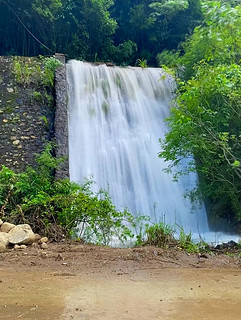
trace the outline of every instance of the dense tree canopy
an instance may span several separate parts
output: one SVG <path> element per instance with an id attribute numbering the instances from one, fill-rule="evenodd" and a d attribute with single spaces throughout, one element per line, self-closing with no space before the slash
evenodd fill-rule
<path id="1" fill-rule="evenodd" d="M 184 40 L 186 35 L 190 34 L 202 17 L 200 4 L 200 0 L 163 0 L 159 1 L 147 0 L 47 0 L 18 0 L 14 1 L 6 0 L 0 0 L 0 43 L 1 55 L 15 54 L 20 55 L 27 55 L 50 54 L 54 52 L 64 52 L 71 58 L 79 58 L 93 61 L 98 60 L 113 61 L 119 64 L 134 64 L 137 58 L 147 59 L 149 64 L 155 64 L 156 54 L 165 49 L 176 49 L 180 42 Z M 29 33 L 31 32 L 41 43 L 40 43 Z M 43 44 L 52 50 L 47 50 Z"/>
<path id="2" fill-rule="evenodd" d="M 185 53 L 175 64 L 180 66 L 177 71 L 182 78 L 179 82 L 179 89 L 177 93 L 177 107 L 173 108 L 169 122 L 171 130 L 162 142 L 164 150 L 160 155 L 166 159 L 173 161 L 171 166 L 176 165 L 185 157 L 190 157 L 191 160 L 186 171 L 197 169 L 200 175 L 200 186 L 199 191 L 206 197 L 210 210 L 214 216 L 224 216 L 230 221 L 241 221 L 241 59 L 241 5 L 234 6 L 218 1 L 213 1 L 205 4 L 205 19 L 203 25 L 196 28 L 193 34 L 183 45 Z M 171 53 L 169 59 L 173 65 L 172 53 Z M 173 56 L 177 59 L 177 53 Z"/>

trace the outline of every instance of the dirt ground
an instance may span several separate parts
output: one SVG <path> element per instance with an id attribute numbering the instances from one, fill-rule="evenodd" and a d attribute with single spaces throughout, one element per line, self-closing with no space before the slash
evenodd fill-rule
<path id="1" fill-rule="evenodd" d="M 73 319 L 94 320 L 113 320 L 117 319 L 132 320 L 161 319 L 165 320 L 174 319 L 180 320 L 201 319 L 238 320 L 241 316 L 241 257 L 237 254 L 231 256 L 216 253 L 203 255 L 193 254 L 188 254 L 177 248 L 167 250 L 151 247 L 124 249 L 109 248 L 71 243 L 73 244 L 50 244 L 47 250 L 43 251 L 37 247 L 28 248 L 22 251 L 11 250 L 0 254 L 0 319 L 48 320 L 69 320 Z"/>

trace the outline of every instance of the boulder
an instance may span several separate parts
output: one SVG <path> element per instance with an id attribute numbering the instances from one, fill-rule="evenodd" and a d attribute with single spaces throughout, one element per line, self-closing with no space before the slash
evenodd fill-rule
<path id="1" fill-rule="evenodd" d="M 6 246 L 8 246 L 9 242 L 9 234 L 4 232 L 0 232 L 0 244 L 2 244 Z"/>
<path id="2" fill-rule="evenodd" d="M 2 219 L 1 218 L 0 221 L 0 227 L 3 223 Z"/>
<path id="3" fill-rule="evenodd" d="M 15 225 L 7 222 L 4 222 L 1 226 L 0 231 L 3 232 L 7 233 L 12 229 L 16 226 Z"/>
<path id="4" fill-rule="evenodd" d="M 13 229 L 10 230 L 9 235 L 9 242 L 13 244 L 17 244 L 19 245 L 23 244 L 28 245 L 32 244 L 35 240 L 35 235 L 32 230 L 30 226 L 27 224 L 16 225 Z"/>

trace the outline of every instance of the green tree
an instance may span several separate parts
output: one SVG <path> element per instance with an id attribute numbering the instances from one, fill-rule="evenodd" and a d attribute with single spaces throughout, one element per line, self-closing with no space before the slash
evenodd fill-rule
<path id="1" fill-rule="evenodd" d="M 185 54 L 179 61 L 184 71 L 182 76 L 184 80 L 180 81 L 177 96 L 176 107 L 172 108 L 171 115 L 168 121 L 171 130 L 161 142 L 163 149 L 159 156 L 172 161 L 169 169 L 179 164 L 183 158 L 191 158 L 185 172 L 179 171 L 176 176 L 187 173 L 194 170 L 198 171 L 200 178 L 199 192 L 206 198 L 212 215 L 217 215 L 225 217 L 230 221 L 241 221 L 241 132 L 240 128 L 241 118 L 241 73 L 240 58 L 241 6 L 231 7 L 230 5 L 212 1 L 204 4 L 205 16 L 205 24 L 201 27 L 197 27 L 188 41 L 184 44 Z"/>

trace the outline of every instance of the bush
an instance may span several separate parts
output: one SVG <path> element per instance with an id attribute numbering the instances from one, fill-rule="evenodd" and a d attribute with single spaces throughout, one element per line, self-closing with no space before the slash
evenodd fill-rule
<path id="1" fill-rule="evenodd" d="M 55 240 L 60 240 L 63 235 L 71 237 L 79 231 L 82 238 L 89 241 L 94 240 L 98 243 L 107 245 L 113 236 L 117 237 L 122 242 L 133 235 L 126 225 L 126 221 L 130 221 L 134 218 L 126 211 L 117 211 L 109 196 L 105 191 L 101 190 L 97 193 L 93 193 L 90 188 L 92 182 L 88 181 L 82 186 L 76 184 L 67 180 L 55 180 L 53 174 L 61 160 L 54 158 L 51 154 L 51 145 L 48 145 L 44 151 L 35 159 L 37 163 L 36 168 L 29 167 L 25 172 L 16 173 L 3 165 L 0 171 L 0 218 L 4 218 L 13 223 L 29 223 L 35 232 L 46 235 Z"/>
<path id="2" fill-rule="evenodd" d="M 169 225 L 162 222 L 152 225 L 146 226 L 146 231 L 145 229 L 147 239 L 145 243 L 146 244 L 152 245 L 164 248 L 167 248 L 170 243 L 174 241 L 174 236 L 173 238 L 174 233 L 174 229 Z"/>

